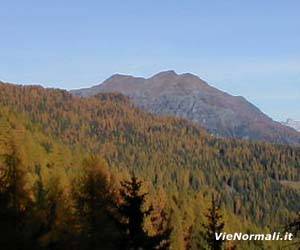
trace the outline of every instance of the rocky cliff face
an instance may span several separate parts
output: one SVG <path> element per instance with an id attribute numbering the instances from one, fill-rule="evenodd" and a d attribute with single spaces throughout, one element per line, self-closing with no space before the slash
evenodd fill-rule
<path id="1" fill-rule="evenodd" d="M 233 96 L 217 89 L 209 85 L 198 77 L 192 74 L 176 74 L 173 70 L 159 73 L 148 79 L 122 75 L 114 75 L 99 85 L 90 88 L 71 91 L 73 94 L 85 97 L 93 95 L 102 92 L 118 92 L 130 97 L 137 106 L 150 112 L 160 115 L 170 115 L 185 118 L 199 124 L 215 135 L 225 137 L 231 137 L 258 140 L 263 140 L 278 143 L 288 143 L 295 144 L 300 143 L 300 134 L 292 129 L 274 121 L 241 96 Z"/>

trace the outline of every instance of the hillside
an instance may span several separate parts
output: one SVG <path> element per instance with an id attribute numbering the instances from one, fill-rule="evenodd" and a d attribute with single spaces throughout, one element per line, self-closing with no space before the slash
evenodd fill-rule
<path id="1" fill-rule="evenodd" d="M 287 119 L 287 120 L 286 122 L 282 122 L 283 125 L 288 126 L 295 129 L 296 130 L 300 132 L 300 121 L 296 121 L 292 119 Z"/>
<path id="2" fill-rule="evenodd" d="M 291 216 L 300 211 L 300 191 L 295 187 L 300 183 L 300 148 L 242 141 L 233 139 L 218 139 L 210 135 L 202 128 L 185 120 L 169 117 L 158 117 L 135 108 L 127 97 L 120 94 L 101 94 L 88 98 L 76 97 L 65 91 L 32 86 L 27 87 L 8 84 L 0 84 L 0 108 L 2 120 L 15 113 L 26 121 L 22 128 L 31 132 L 38 131 L 45 137 L 38 147 L 43 153 L 26 145 L 29 154 L 33 159 L 35 154 L 39 156 L 39 161 L 43 161 L 43 155 L 53 148 L 60 157 L 51 159 L 60 162 L 55 169 L 64 168 L 68 174 L 78 163 L 84 154 L 92 152 L 105 158 L 111 169 L 120 174 L 129 170 L 134 170 L 136 174 L 145 180 L 155 189 L 166 193 L 168 205 L 174 212 L 173 224 L 177 226 L 173 242 L 174 246 L 181 240 L 183 233 L 199 216 L 201 209 L 206 207 L 207 200 L 213 190 L 219 193 L 226 213 L 228 231 L 239 230 L 250 231 L 278 229 Z M 57 149 L 56 144 L 65 145 L 66 149 L 61 151 Z M 7 130 L 13 130 L 21 121 L 19 117 L 16 123 Z"/>
<path id="3" fill-rule="evenodd" d="M 274 143 L 296 144 L 300 144 L 300 134 L 288 127 L 274 121 L 241 96 L 233 96 L 217 89 L 213 87 L 198 77 L 192 74 L 177 74 L 173 71 L 165 71 L 157 74 L 147 79 L 143 78 L 123 75 L 114 75 L 102 83 L 90 88 L 70 91 L 74 94 L 85 97 L 94 95 L 104 92 L 119 92 L 131 98 L 136 106 L 152 113 L 162 115 L 170 115 L 184 118 L 197 123 L 212 133 L 218 136 L 236 138 L 266 141 Z"/>

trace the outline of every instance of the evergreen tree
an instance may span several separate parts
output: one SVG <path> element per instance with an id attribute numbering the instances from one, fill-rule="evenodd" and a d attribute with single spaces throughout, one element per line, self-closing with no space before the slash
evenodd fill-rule
<path id="1" fill-rule="evenodd" d="M 35 168 L 35 172 L 38 178 L 34 186 L 34 195 L 35 201 L 32 209 L 30 215 L 30 226 L 32 231 L 31 234 L 31 244 L 36 246 L 39 250 L 43 244 L 45 249 L 52 249 L 56 246 L 57 242 L 53 241 L 48 242 L 40 245 L 41 238 L 46 236 L 50 234 L 55 224 L 57 217 L 57 211 L 58 203 L 61 193 L 57 191 L 55 192 L 50 192 L 49 188 L 46 188 L 42 179 L 41 172 L 41 168 L 38 164 Z M 58 185 L 57 181 L 55 181 L 56 189 Z"/>
<path id="2" fill-rule="evenodd" d="M 292 233 L 293 235 L 293 243 L 290 244 L 285 247 L 290 247 L 294 245 L 298 246 L 299 244 L 300 246 L 300 213 L 298 213 L 297 217 L 290 222 L 285 228 L 285 232 Z"/>
<path id="3" fill-rule="evenodd" d="M 206 215 L 205 215 L 207 219 L 207 224 L 203 224 L 204 230 L 205 228 L 204 235 L 205 239 L 209 247 L 209 249 L 214 250 L 221 250 L 224 243 L 221 239 L 219 240 L 216 239 L 216 234 L 218 234 L 222 232 L 224 228 L 224 224 L 220 210 L 220 203 L 212 194 L 211 205 Z"/>
<path id="4" fill-rule="evenodd" d="M 142 181 L 140 181 L 133 175 L 130 181 L 123 181 L 121 184 L 122 188 L 120 192 L 121 197 L 122 201 L 120 205 L 118 205 L 118 211 L 120 219 L 120 224 L 123 231 L 124 236 L 123 241 L 124 249 L 129 249 L 138 250 L 142 249 L 146 250 L 155 249 L 168 249 L 169 237 L 171 232 L 170 227 L 164 227 L 163 224 L 167 219 L 165 214 L 161 214 L 161 220 L 159 233 L 153 236 L 149 236 L 147 232 L 144 229 L 144 220 L 146 217 L 151 215 L 152 210 L 152 206 L 145 208 L 145 198 L 147 195 L 147 193 L 141 193 Z"/>
<path id="5" fill-rule="evenodd" d="M 293 236 L 300 236 L 300 213 L 298 213 L 297 218 L 295 218 L 292 222 L 288 224 L 287 229 L 287 231 L 289 231 L 295 235 Z"/>
<path id="6" fill-rule="evenodd" d="M 108 171 L 106 163 L 102 160 L 94 156 L 92 156 L 84 161 L 84 174 L 75 182 L 74 191 L 75 205 L 77 214 L 76 219 L 79 223 L 81 243 L 79 241 L 80 249 L 87 249 L 91 250 L 98 249 L 115 249 L 117 240 L 118 242 L 118 232 L 114 226 L 114 221 L 109 212 L 112 201 L 112 192 L 110 182 L 110 175 Z"/>
<path id="7" fill-rule="evenodd" d="M 22 167 L 21 161 L 18 156 L 16 149 L 13 144 L 11 153 L 3 156 L 4 158 L 4 163 L 0 169 L 0 229 L 1 233 L 0 248 L 9 250 L 12 249 L 14 250 L 25 249 L 29 240 L 25 237 L 24 230 L 26 222 L 26 218 L 31 204 L 30 200 L 25 189 L 25 182 L 24 178 L 25 174 Z"/>

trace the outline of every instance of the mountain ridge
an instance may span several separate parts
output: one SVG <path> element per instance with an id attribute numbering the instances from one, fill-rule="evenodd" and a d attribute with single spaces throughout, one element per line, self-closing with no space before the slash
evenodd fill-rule
<path id="1" fill-rule="evenodd" d="M 300 121 L 294 120 L 290 118 L 289 118 L 284 122 L 282 122 L 283 125 L 288 126 L 294 129 L 299 132 L 300 132 Z"/>
<path id="2" fill-rule="evenodd" d="M 71 91 L 72 94 L 83 97 L 93 96 L 99 93 L 116 92 L 122 93 L 132 99 L 136 106 L 149 112 L 159 115 L 170 115 L 183 118 L 199 124 L 213 134 L 217 136 L 266 141 L 275 143 L 300 144 L 300 134 L 291 128 L 273 120 L 242 96 L 235 96 L 220 90 L 210 85 L 198 76 L 190 73 L 177 74 L 174 70 L 168 70 L 156 74 L 148 78 L 129 76 L 131 75 L 116 74 L 101 83 L 90 88 L 80 89 Z"/>

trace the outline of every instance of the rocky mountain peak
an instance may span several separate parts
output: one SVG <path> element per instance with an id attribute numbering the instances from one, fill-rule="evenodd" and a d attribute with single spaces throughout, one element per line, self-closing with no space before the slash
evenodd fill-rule
<path id="1" fill-rule="evenodd" d="M 178 74 L 173 70 L 166 70 L 168 71 L 163 71 L 156 74 L 151 77 L 153 79 L 165 78 L 168 77 L 166 78 L 171 77 L 178 77 Z"/>
<path id="2" fill-rule="evenodd" d="M 142 109 L 158 115 L 170 115 L 184 118 L 199 124 L 210 132 L 218 136 L 239 138 L 268 141 L 278 143 L 283 143 L 300 144 L 300 134 L 293 129 L 285 125 L 274 121 L 252 104 L 242 97 L 234 96 L 213 87 L 197 76 L 190 73 L 178 74 L 172 70 L 167 70 L 159 73 L 149 78 L 136 77 L 117 74 L 111 77 L 99 85 L 86 89 L 72 91 L 73 94 L 83 96 L 90 96 L 105 92 L 118 92 L 131 98 L 135 105 Z"/>

